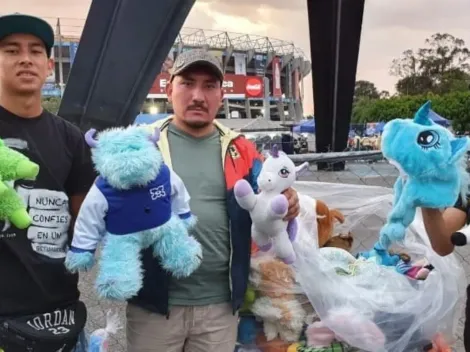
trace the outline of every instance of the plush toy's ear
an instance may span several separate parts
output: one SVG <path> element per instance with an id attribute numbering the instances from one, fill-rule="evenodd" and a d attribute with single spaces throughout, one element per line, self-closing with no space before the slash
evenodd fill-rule
<path id="1" fill-rule="evenodd" d="M 305 174 L 309 171 L 309 164 L 308 162 L 304 162 L 304 163 L 298 166 L 296 166 L 295 170 L 296 174 L 296 178 Z"/>
<path id="2" fill-rule="evenodd" d="M 468 151 L 469 143 L 469 138 L 467 137 L 460 137 L 462 138 L 457 138 L 451 141 L 452 155 L 449 161 L 450 163 L 454 163 L 459 159 Z"/>
<path id="3" fill-rule="evenodd" d="M 92 148 L 95 148 L 97 145 L 97 141 L 94 137 L 95 133 L 96 133 L 96 129 L 90 128 L 85 134 L 85 140 L 88 145 Z"/>
<path id="4" fill-rule="evenodd" d="M 432 120 L 428 118 L 431 107 L 431 103 L 432 102 L 428 101 L 426 103 L 422 105 L 418 111 L 416 113 L 414 118 L 414 122 L 421 125 L 429 126 L 433 124 Z"/>

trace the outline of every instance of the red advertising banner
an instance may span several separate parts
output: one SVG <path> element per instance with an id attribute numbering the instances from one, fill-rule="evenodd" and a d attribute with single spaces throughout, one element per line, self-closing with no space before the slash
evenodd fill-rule
<path id="1" fill-rule="evenodd" d="M 282 96 L 281 81 L 281 71 L 280 58 L 278 57 L 274 57 L 272 61 L 273 81 L 273 86 L 272 93 L 273 97 L 277 98 L 281 98 Z"/>
<path id="2" fill-rule="evenodd" d="M 294 99 L 296 100 L 300 100 L 300 73 L 298 69 L 295 69 L 294 74 L 293 72 L 294 77 L 293 81 Z"/>
<path id="3" fill-rule="evenodd" d="M 170 73 L 163 72 L 158 75 L 153 84 L 151 88 L 149 93 L 152 94 L 166 94 L 165 91 L 166 84 L 170 77 Z"/>
<path id="4" fill-rule="evenodd" d="M 226 74 L 223 83 L 223 89 L 226 97 L 231 98 L 243 98 L 247 97 L 254 98 L 263 98 L 263 82 L 262 78 L 255 76 L 249 76 L 230 74 Z M 163 97 L 166 94 L 165 89 L 170 76 L 168 73 L 161 73 L 156 78 L 150 90 L 149 95 L 159 98 Z"/>

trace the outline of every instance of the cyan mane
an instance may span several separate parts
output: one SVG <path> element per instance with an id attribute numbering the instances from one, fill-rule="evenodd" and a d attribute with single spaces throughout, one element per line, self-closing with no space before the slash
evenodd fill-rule
<path id="1" fill-rule="evenodd" d="M 156 145 L 155 140 L 152 140 L 152 134 L 144 128 L 136 126 L 130 126 L 126 128 L 113 128 L 99 133 L 98 138 L 92 146 L 92 156 L 95 167 L 99 174 L 108 181 L 110 185 L 117 189 L 129 189 L 135 187 L 144 186 L 157 177 L 163 161 L 161 154 Z"/>

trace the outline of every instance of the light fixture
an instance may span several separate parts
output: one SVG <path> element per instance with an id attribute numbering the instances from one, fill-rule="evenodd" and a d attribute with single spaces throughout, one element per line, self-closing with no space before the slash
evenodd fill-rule
<path id="1" fill-rule="evenodd" d="M 150 114 L 154 115 L 158 113 L 158 107 L 156 106 L 150 106 L 149 111 Z"/>

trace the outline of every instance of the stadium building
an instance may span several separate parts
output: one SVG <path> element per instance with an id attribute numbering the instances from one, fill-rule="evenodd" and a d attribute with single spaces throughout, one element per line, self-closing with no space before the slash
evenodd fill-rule
<path id="1" fill-rule="evenodd" d="M 245 34 L 211 31 L 199 29 L 182 28 L 163 66 L 160 74 L 156 78 L 148 94 L 144 112 L 153 114 L 172 113 L 172 108 L 166 99 L 165 88 L 169 78 L 168 69 L 172 67 L 173 62 L 181 52 L 195 48 L 204 48 L 219 58 L 225 71 L 225 79 L 223 83 L 225 94 L 224 104 L 219 113 L 218 118 L 246 118 L 250 119 L 265 116 L 271 120 L 280 121 L 299 120 L 303 118 L 303 79 L 311 72 L 311 63 L 307 61 L 303 52 L 292 43 L 266 37 Z M 56 67 L 55 71 L 48 79 L 43 92 L 44 96 L 60 96 L 62 88 L 66 83 L 77 50 L 79 39 L 68 37 L 61 37 L 56 39 L 56 45 L 54 52 Z"/>

